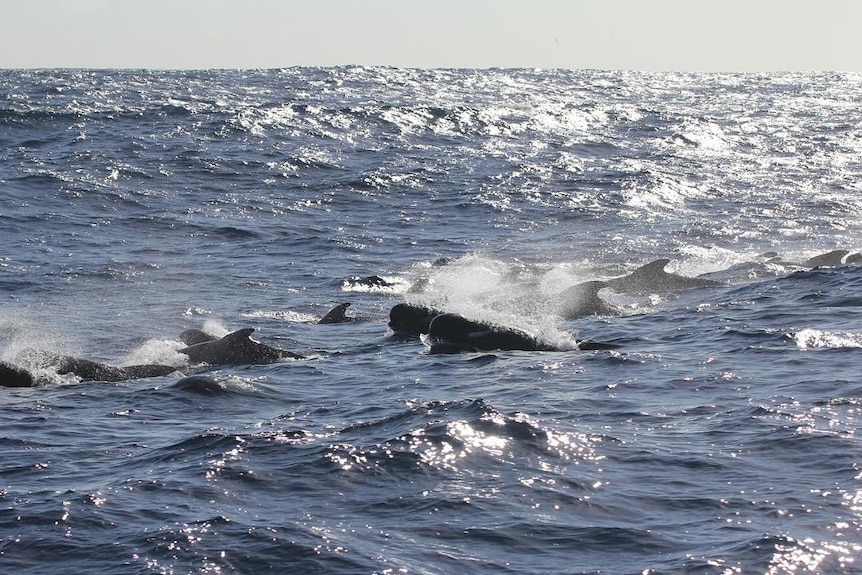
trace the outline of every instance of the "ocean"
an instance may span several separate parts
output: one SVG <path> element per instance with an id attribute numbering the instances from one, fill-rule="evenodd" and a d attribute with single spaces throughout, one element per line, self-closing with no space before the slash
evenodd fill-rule
<path id="1" fill-rule="evenodd" d="M 862 573 L 862 319 L 862 146 L 862 75 L 854 73 L 707 74 L 513 69 L 421 70 L 354 66 L 230 71 L 0 70 L 0 360 L 34 374 L 36 386 L 0 388 L 0 572 L 110 574 L 744 574 Z M 524 332 L 552 349 L 432 354 L 428 337 L 396 337 L 387 324 L 392 306 L 405 302 Z M 191 366 L 179 336 L 190 328 L 218 337 L 245 328 L 261 343 L 304 356 L 266 363 Z M 32 349 L 117 366 L 156 364 L 177 368 L 171 374 L 109 382 L 90 381 L 32 362 Z M 612 282 L 663 258 L 668 276 L 712 280 L 693 287 L 659 285 L 627 291 Z M 569 288 L 591 281 L 607 282 L 598 294 L 613 312 L 572 316 L 558 313 Z M 355 321 L 319 325 L 318 320 L 342 302 Z M 583 338 L 609 344 L 605 349 L 579 349 Z"/>

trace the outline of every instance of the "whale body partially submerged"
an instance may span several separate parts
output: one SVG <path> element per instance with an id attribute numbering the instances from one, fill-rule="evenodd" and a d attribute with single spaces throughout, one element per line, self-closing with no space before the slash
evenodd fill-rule
<path id="1" fill-rule="evenodd" d="M 767 252 L 759 255 L 760 258 L 766 260 L 767 262 L 786 266 L 791 266 L 807 268 L 824 267 L 835 267 L 843 265 L 847 265 L 862 264 L 862 254 L 844 249 L 835 249 L 809 258 L 802 262 L 794 262 L 785 260 L 776 252 Z"/>
<path id="2" fill-rule="evenodd" d="M 83 382 L 87 381 L 116 382 L 168 375 L 178 370 L 174 367 L 156 364 L 147 364 L 118 367 L 80 358 L 59 355 L 42 352 L 31 352 L 28 358 L 37 360 L 37 367 L 52 371 L 60 375 L 73 375 Z M 31 387 L 43 384 L 42 378 L 26 368 L 6 362 L 0 361 L 0 387 Z"/>
<path id="3" fill-rule="evenodd" d="M 557 347 L 546 343 L 520 330 L 468 319 L 458 314 L 444 313 L 434 317 L 430 324 L 427 340 L 432 354 L 448 353 L 494 351 L 563 351 Z M 579 350 L 614 349 L 616 345 L 584 340 L 576 343 Z"/>
<path id="4" fill-rule="evenodd" d="M 32 373 L 24 368 L 8 363 L 4 361 L 0 361 L 0 386 L 5 387 L 32 387 L 38 385 L 38 380 Z"/>
<path id="5" fill-rule="evenodd" d="M 431 322 L 435 317 L 443 312 L 431 308 L 404 303 L 399 303 L 392 307 L 389 314 L 389 321 L 388 326 L 396 335 L 401 337 L 410 336 L 418 336 L 429 332 Z"/>
<path id="6" fill-rule="evenodd" d="M 620 310 L 600 297 L 599 292 L 606 288 L 622 294 L 642 295 L 653 293 L 722 286 L 722 282 L 706 278 L 685 276 L 664 271 L 670 259 L 662 258 L 643 265 L 630 274 L 606 280 L 595 280 L 579 283 L 557 294 L 554 298 L 557 314 L 568 320 L 591 315 L 606 316 L 621 316 Z"/>
<path id="7" fill-rule="evenodd" d="M 176 367 L 156 364 L 148 364 L 117 367 L 89 360 L 67 356 L 62 358 L 55 369 L 59 375 L 73 374 L 82 381 L 92 381 L 115 382 L 167 375 L 176 371 Z"/>
<path id="8" fill-rule="evenodd" d="M 333 324 L 350 322 L 357 319 L 346 315 L 346 311 L 351 304 L 347 301 L 346 303 L 342 303 L 334 307 L 317 322 L 319 324 Z"/>
<path id="9" fill-rule="evenodd" d="M 191 362 L 215 365 L 262 364 L 273 363 L 286 359 L 300 359 L 305 356 L 291 352 L 271 347 L 251 339 L 254 328 L 244 328 L 231 333 L 219 339 L 211 341 L 206 341 L 180 349 L 179 352 L 187 356 Z"/>
<path id="10" fill-rule="evenodd" d="M 150 364 L 123 366 L 114 366 L 86 359 L 33 349 L 21 353 L 18 359 L 23 365 L 0 360 L 0 387 L 31 387 L 49 383 L 48 378 L 38 374 L 42 370 L 60 375 L 73 375 L 81 381 L 116 382 L 168 375 L 178 371 L 174 366 Z M 199 330 L 186 330 L 179 336 L 188 346 L 179 350 L 193 364 L 222 365 L 261 364 L 273 363 L 285 359 L 300 359 L 302 355 L 268 346 L 249 338 L 255 328 L 245 328 L 229 334 L 219 339 Z"/>
<path id="11" fill-rule="evenodd" d="M 429 324 L 428 340 L 431 353 L 456 353 L 466 351 L 491 351 L 495 350 L 506 351 L 522 350 L 527 351 L 556 351 L 554 347 L 543 344 L 533 337 L 517 329 L 503 327 L 470 320 L 460 315 L 452 313 L 446 313 L 435 316 Z"/>
<path id="12" fill-rule="evenodd" d="M 667 257 L 653 261 L 642 266 L 630 274 L 605 281 L 606 285 L 617 292 L 631 294 L 643 294 L 660 291 L 672 291 L 688 289 L 724 286 L 722 282 L 706 278 L 685 276 L 673 273 L 666 272 L 665 267 L 671 262 Z"/>
<path id="13" fill-rule="evenodd" d="M 218 340 L 220 338 L 199 329 L 189 329 L 180 333 L 179 338 L 186 346 L 191 346 L 200 343 Z"/>
<path id="14" fill-rule="evenodd" d="M 608 316 L 617 316 L 621 313 L 617 308 L 604 300 L 599 295 L 599 291 L 609 286 L 606 281 L 594 280 L 577 284 L 561 292 L 555 296 L 557 314 L 566 319 L 572 319 L 591 315 Z"/>

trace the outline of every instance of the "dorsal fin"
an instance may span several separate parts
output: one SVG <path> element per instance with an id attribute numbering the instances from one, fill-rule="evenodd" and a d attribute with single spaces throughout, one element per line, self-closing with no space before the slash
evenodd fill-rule
<path id="1" fill-rule="evenodd" d="M 618 311 L 613 306 L 602 299 L 598 292 L 608 286 L 607 282 L 596 280 L 579 283 L 558 294 L 558 313 L 567 319 L 592 315 L 619 315 Z"/>
<path id="2" fill-rule="evenodd" d="M 831 267 L 841 265 L 843 258 L 850 253 L 848 250 L 838 249 L 811 258 L 802 263 L 802 266 L 810 268 L 819 267 Z"/>
<path id="3" fill-rule="evenodd" d="M 654 286 L 657 279 L 665 279 L 669 274 L 663 270 L 670 260 L 666 258 L 661 258 L 648 263 L 638 268 L 630 274 L 616 278 L 611 279 L 606 282 L 609 287 L 619 292 L 637 292 L 650 289 Z"/>
<path id="4" fill-rule="evenodd" d="M 663 269 L 671 260 L 663 258 L 651 262 L 639 268 L 630 274 L 607 281 L 609 287 L 617 291 L 625 293 L 646 293 L 656 290 L 662 291 L 721 286 L 721 282 L 705 278 L 684 276 L 667 272 Z"/>
<path id="5" fill-rule="evenodd" d="M 607 286 L 607 282 L 598 280 L 592 280 L 577 284 L 563 291 L 562 294 L 572 296 L 576 296 L 585 297 L 591 299 L 597 297 L 599 291 Z"/>
<path id="6" fill-rule="evenodd" d="M 318 324 L 322 324 L 343 323 L 351 320 L 352 319 L 346 316 L 346 310 L 351 304 L 347 302 L 338 305 L 329 311 L 323 318 L 318 321 Z"/>
<path id="7" fill-rule="evenodd" d="M 250 327 L 248 328 L 244 328 L 230 333 L 222 338 L 222 340 L 229 341 L 239 339 L 250 339 L 251 334 L 255 331 L 255 328 Z"/>
<path id="8" fill-rule="evenodd" d="M 630 274 L 629 277 L 636 277 L 651 276 L 649 277 L 660 276 L 666 274 L 665 268 L 671 260 L 666 258 L 661 258 L 648 263 L 642 266 Z"/>
<path id="9" fill-rule="evenodd" d="M 187 346 L 209 341 L 214 341 L 221 338 L 207 333 L 201 330 L 195 329 L 184 330 L 178 338 Z"/>

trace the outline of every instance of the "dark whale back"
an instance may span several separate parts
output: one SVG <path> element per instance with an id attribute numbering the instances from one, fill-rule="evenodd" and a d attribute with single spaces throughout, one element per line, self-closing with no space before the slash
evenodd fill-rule
<path id="1" fill-rule="evenodd" d="M 469 320 L 457 314 L 448 313 L 435 316 L 429 326 L 429 339 L 432 353 L 455 353 L 463 351 L 491 351 L 495 350 L 508 351 L 520 350 L 525 351 L 552 351 L 556 349 L 543 344 L 531 336 L 519 330 Z"/>
<path id="2" fill-rule="evenodd" d="M 5 387 L 31 387 L 36 385 L 36 380 L 30 372 L 20 367 L 1 361 L 0 362 L 0 386 Z"/>
<path id="3" fill-rule="evenodd" d="M 591 315 L 612 316 L 620 315 L 619 310 L 599 297 L 599 291 L 609 285 L 603 281 L 589 281 L 578 284 L 567 289 L 556 296 L 559 315 L 567 319 L 572 319 Z"/>
<path id="4" fill-rule="evenodd" d="M 179 338 L 186 346 L 190 346 L 205 342 L 214 341 L 220 338 L 197 329 L 190 329 L 184 331 L 180 334 Z"/>
<path id="5" fill-rule="evenodd" d="M 607 286 L 621 293 L 642 294 L 657 291 L 669 291 L 707 287 L 713 287 L 725 285 L 718 281 L 702 278 L 684 276 L 667 272 L 664 269 L 671 260 L 662 258 L 644 265 L 628 275 L 606 281 Z"/>
<path id="6" fill-rule="evenodd" d="M 188 356 L 193 363 L 203 363 L 214 365 L 263 364 L 276 362 L 286 358 L 301 358 L 302 356 L 294 353 L 274 348 L 250 339 L 250 335 L 254 332 L 254 328 L 245 328 L 231 333 L 217 340 L 195 344 L 178 351 Z"/>
<path id="7" fill-rule="evenodd" d="M 806 267 L 811 268 L 818 267 L 836 267 L 840 265 L 844 262 L 844 257 L 850 255 L 849 250 L 839 249 L 817 255 L 809 259 L 799 265 Z M 848 263 L 853 263 L 852 261 L 848 261 Z M 853 254 L 854 256 L 859 254 Z"/>
<path id="8" fill-rule="evenodd" d="M 127 379 L 137 379 L 153 377 L 158 377 L 171 374 L 177 371 L 177 368 L 158 364 L 144 364 L 140 365 L 124 366 L 120 368 L 125 374 Z"/>
<path id="9" fill-rule="evenodd" d="M 399 303 L 392 307 L 389 314 L 389 321 L 388 325 L 396 335 L 403 336 L 416 336 L 429 333 L 430 325 L 433 318 L 442 312 L 433 309 L 404 303 Z"/>
<path id="10" fill-rule="evenodd" d="M 112 366 L 89 360 L 67 356 L 53 356 L 49 354 L 44 354 L 44 358 L 53 358 L 52 366 L 59 375 L 73 374 L 82 381 L 115 382 L 167 375 L 176 371 L 174 367 L 154 364 L 150 365 L 137 365 L 121 367 Z M 0 361 L 0 386 L 11 387 L 31 387 L 37 384 L 37 379 L 26 369 Z"/>
<path id="11" fill-rule="evenodd" d="M 84 359 L 67 356 L 63 356 L 55 369 L 59 375 L 72 374 L 84 381 L 118 382 L 133 379 L 164 376 L 176 371 L 176 367 L 154 364 L 149 364 L 118 367 Z"/>
<path id="12" fill-rule="evenodd" d="M 56 368 L 57 373 L 61 375 L 72 374 L 84 381 L 95 381 L 116 382 L 129 379 L 125 374 L 121 368 L 116 367 L 89 360 L 67 356 L 61 358 Z"/>
<path id="13" fill-rule="evenodd" d="M 211 377 L 195 375 L 182 378 L 172 385 L 176 389 L 192 393 L 203 395 L 215 395 L 224 393 L 226 391 L 218 381 Z"/>

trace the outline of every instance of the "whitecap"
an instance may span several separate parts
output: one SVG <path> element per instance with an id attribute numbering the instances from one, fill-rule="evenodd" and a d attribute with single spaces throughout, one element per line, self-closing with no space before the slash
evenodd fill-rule
<path id="1" fill-rule="evenodd" d="M 256 319 L 262 318 L 269 319 L 274 319 L 294 323 L 316 323 L 320 318 L 312 314 L 288 310 L 257 310 L 254 311 L 240 313 L 241 317 Z"/>
<path id="2" fill-rule="evenodd" d="M 821 348 L 858 348 L 862 347 L 862 333 L 846 332 L 833 331 L 833 332 L 809 328 L 790 334 L 800 349 Z"/>

